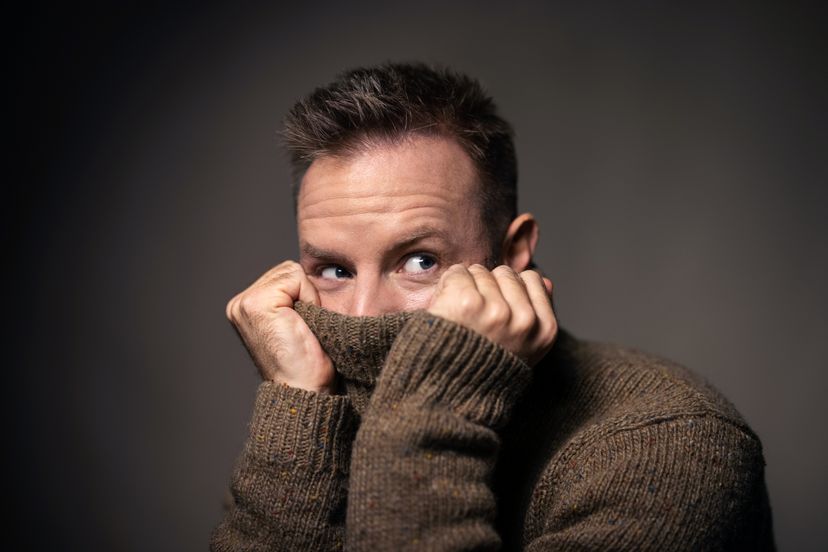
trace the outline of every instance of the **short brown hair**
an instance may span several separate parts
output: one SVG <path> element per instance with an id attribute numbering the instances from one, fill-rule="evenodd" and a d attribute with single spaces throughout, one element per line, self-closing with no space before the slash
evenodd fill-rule
<path id="1" fill-rule="evenodd" d="M 317 89 L 296 103 L 285 118 L 283 135 L 292 165 L 294 180 L 294 201 L 298 197 L 299 185 L 306 170 L 315 159 L 329 155 L 349 155 L 378 140 L 396 141 L 413 134 L 440 135 L 455 139 L 473 161 L 480 177 L 481 216 L 488 233 L 493 257 L 499 255 L 500 244 L 510 223 L 517 215 L 517 165 L 511 125 L 498 115 L 495 104 L 477 80 L 446 68 L 431 67 L 421 63 L 387 63 L 379 66 L 353 69 L 340 74 L 332 83 Z"/>

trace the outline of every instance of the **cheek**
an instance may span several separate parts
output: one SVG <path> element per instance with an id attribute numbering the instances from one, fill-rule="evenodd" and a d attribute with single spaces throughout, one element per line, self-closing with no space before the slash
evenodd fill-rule
<path id="1" fill-rule="evenodd" d="M 402 310 L 411 311 L 421 309 L 425 309 L 430 305 L 431 299 L 436 288 L 436 285 L 426 286 L 416 290 L 400 290 L 403 297 L 404 306 Z"/>
<path id="2" fill-rule="evenodd" d="M 346 305 L 344 299 L 344 294 L 340 293 L 336 293 L 321 289 L 317 289 L 319 295 L 321 307 L 337 312 L 344 313 Z"/>

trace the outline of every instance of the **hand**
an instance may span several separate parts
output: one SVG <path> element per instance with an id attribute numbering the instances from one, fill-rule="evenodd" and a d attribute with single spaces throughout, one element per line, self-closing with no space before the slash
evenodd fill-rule
<path id="1" fill-rule="evenodd" d="M 443 273 L 427 311 L 474 330 L 522 358 L 532 367 L 551 349 L 557 335 L 558 325 L 552 308 L 551 297 L 552 283 L 533 270 L 526 270 L 518 274 L 508 266 L 502 265 L 491 271 L 480 265 L 465 266 L 458 264 L 450 267 Z"/>
<path id="2" fill-rule="evenodd" d="M 263 379 L 270 380 L 311 391 L 327 393 L 332 392 L 335 386 L 335 372 L 331 361 L 305 322 L 293 309 L 294 301 L 299 301 L 320 305 L 318 293 L 299 264 L 293 261 L 285 261 L 267 272 L 247 289 L 234 297 L 227 303 L 226 314 L 247 348 Z"/>

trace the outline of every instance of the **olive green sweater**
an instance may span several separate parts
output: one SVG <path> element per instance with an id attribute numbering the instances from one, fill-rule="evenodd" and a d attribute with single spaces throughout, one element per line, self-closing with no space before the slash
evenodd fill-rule
<path id="1" fill-rule="evenodd" d="M 553 349 L 535 369 L 477 333 L 422 311 L 356 319 L 297 302 L 296 308 L 332 359 L 346 392 L 341 395 L 321 395 L 269 382 L 260 384 L 247 441 L 231 480 L 232 505 L 210 539 L 213 551 L 418 550 L 770 550 L 774 548 L 761 444 L 730 403 L 683 368 L 668 361 L 630 349 L 578 340 L 562 329 Z"/>

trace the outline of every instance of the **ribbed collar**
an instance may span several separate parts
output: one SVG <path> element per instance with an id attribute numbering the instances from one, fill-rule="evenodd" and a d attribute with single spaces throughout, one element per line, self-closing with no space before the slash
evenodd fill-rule
<path id="1" fill-rule="evenodd" d="M 296 311 L 305 321 L 311 330 L 317 337 L 323 349 L 330 357 L 337 372 L 346 379 L 372 388 L 378 376 L 393 342 L 411 316 L 412 312 L 402 312 L 377 316 L 367 316 L 357 317 L 340 314 L 308 303 L 297 302 L 294 307 Z"/>
<path id="2" fill-rule="evenodd" d="M 347 379 L 372 387 L 377 378 L 392 344 L 414 312 L 401 312 L 377 316 L 364 316 L 358 317 L 345 315 L 308 303 L 296 302 L 294 308 L 317 337 L 323 349 L 331 358 L 337 372 Z M 556 342 L 549 355 L 570 350 L 577 345 L 577 339 L 560 326 Z"/>

